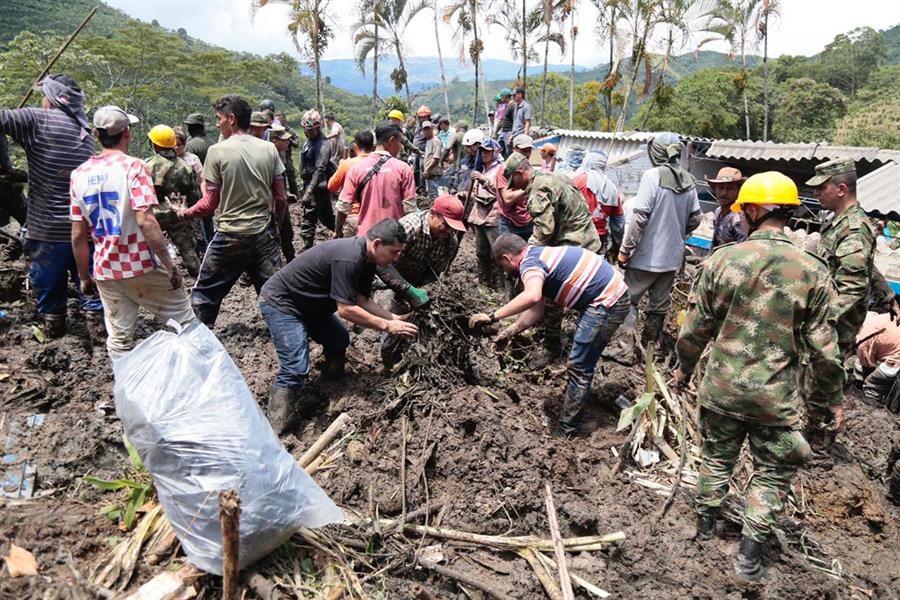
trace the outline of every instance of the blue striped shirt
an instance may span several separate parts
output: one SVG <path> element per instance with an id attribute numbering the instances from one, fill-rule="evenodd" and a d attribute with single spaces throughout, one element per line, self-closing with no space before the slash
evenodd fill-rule
<path id="1" fill-rule="evenodd" d="M 623 275 L 613 267 L 598 254 L 576 246 L 529 246 L 519 268 L 521 278 L 524 283 L 533 278 L 538 278 L 542 283 L 542 292 L 544 297 L 563 307 L 583 310 L 590 306 L 603 306 L 607 308 L 616 303 L 627 290 Z"/>
<path id="2" fill-rule="evenodd" d="M 27 238 L 40 241 L 67 242 L 71 240 L 71 223 L 69 219 L 70 190 L 69 186 L 71 172 L 91 157 L 94 151 L 94 142 L 90 135 L 82 136 L 82 128 L 60 109 L 25 108 L 12 110 L 0 110 L 0 130 L 22 146 L 26 153 L 29 173 L 27 219 Z"/>

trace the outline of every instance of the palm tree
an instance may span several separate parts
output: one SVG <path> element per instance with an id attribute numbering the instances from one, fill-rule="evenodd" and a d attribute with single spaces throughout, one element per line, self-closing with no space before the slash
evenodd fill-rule
<path id="1" fill-rule="evenodd" d="M 322 80 L 320 63 L 328 45 L 334 36 L 334 28 L 326 22 L 331 19 L 329 12 L 329 6 L 332 0 L 253 0 L 251 4 L 251 20 L 261 7 L 270 4 L 282 4 L 290 6 L 289 20 L 287 28 L 294 46 L 301 55 L 306 57 L 314 71 L 316 92 L 316 107 L 321 113 L 323 109 L 322 88 Z"/>
<path id="2" fill-rule="evenodd" d="M 432 0 L 432 8 L 434 15 L 434 23 L 435 37 L 437 48 L 442 85 L 445 104 L 445 113 L 449 121 L 452 120 L 450 110 L 448 89 L 445 70 L 444 66 L 440 41 L 439 24 L 439 5 L 438 0 Z"/>
<path id="3" fill-rule="evenodd" d="M 570 14 L 570 25 L 571 47 L 570 56 L 571 60 L 570 83 L 569 108 L 569 128 L 573 130 L 574 124 L 574 107 L 575 85 L 575 48 L 576 38 L 579 31 L 575 23 L 576 12 L 574 2 Z"/>
<path id="4" fill-rule="evenodd" d="M 650 57 L 646 50 L 648 41 L 653 32 L 660 22 L 660 15 L 662 0 L 622 0 L 617 2 L 616 10 L 620 21 L 628 27 L 631 41 L 630 68 L 630 73 L 626 83 L 622 105 L 622 109 L 617 120 L 615 132 L 623 131 L 627 114 L 627 110 L 630 99 L 642 62 L 647 65 Z"/>
<path id="5" fill-rule="evenodd" d="M 452 23 L 455 17 L 456 25 L 453 37 L 459 44 L 461 62 L 465 63 L 466 50 L 473 63 L 475 72 L 475 83 L 472 124 L 473 128 L 477 124 L 478 97 L 480 73 L 480 58 L 484 45 L 478 34 L 478 23 L 479 15 L 490 8 L 491 0 L 453 0 L 450 4 L 445 7 L 443 17 L 445 22 Z M 483 92 L 485 115 L 489 109 Z M 471 42 L 468 41 L 471 35 Z"/>
<path id="6" fill-rule="evenodd" d="M 544 116 L 545 114 L 547 77 L 548 69 L 548 59 L 549 47 L 551 43 L 555 43 L 559 47 L 561 52 L 565 53 L 565 38 L 563 34 L 559 32 L 553 32 L 551 29 L 556 19 L 557 15 L 565 10 L 570 0 L 542 0 L 542 20 L 546 30 L 539 41 L 544 44 L 544 56 L 542 82 L 540 121 L 542 128 L 545 124 Z"/>
<path id="7" fill-rule="evenodd" d="M 608 72 L 601 85 L 601 89 L 606 98 L 606 113 L 605 117 L 606 129 L 609 132 L 612 113 L 612 92 L 619 78 L 619 62 L 624 49 L 624 44 L 619 28 L 620 19 L 619 4 L 621 0 L 592 0 L 599 13 L 599 18 L 595 30 L 597 37 L 598 43 L 608 42 L 609 46 Z M 620 48 L 617 55 L 616 47 Z"/>
<path id="8" fill-rule="evenodd" d="M 764 102 L 763 141 L 768 141 L 769 111 L 769 81 L 768 58 L 768 24 L 770 16 L 778 17 L 780 13 L 780 5 L 778 0 L 763 0 L 760 14 L 757 19 L 757 31 L 763 42 L 763 62 L 764 84 Z"/>
<path id="9" fill-rule="evenodd" d="M 495 13 L 489 16 L 487 20 L 488 24 L 500 27 L 508 44 L 511 56 L 515 62 L 521 60 L 521 65 L 517 74 L 517 78 L 524 82 L 527 75 L 527 61 L 539 59 L 534 49 L 542 22 L 542 9 L 539 7 L 526 14 L 523 27 L 522 14 L 514 4 L 502 4 Z"/>
<path id="10" fill-rule="evenodd" d="M 361 54 L 365 56 L 375 45 L 375 29 L 379 24 L 384 26 L 387 43 L 393 48 L 398 60 L 398 67 L 392 71 L 391 78 L 397 91 L 405 89 L 407 105 L 411 105 L 411 96 L 409 90 L 407 73 L 404 60 L 405 48 L 403 42 L 407 28 L 412 20 L 423 10 L 429 6 L 427 0 L 382 0 L 380 15 L 374 11 L 370 14 L 364 14 L 360 20 L 352 26 L 355 33 L 353 39 L 356 48 L 357 62 Z"/>
<path id="11" fill-rule="evenodd" d="M 730 46 L 730 53 L 732 57 L 739 55 L 741 64 L 741 76 L 738 83 L 742 94 L 746 139 L 750 139 L 751 135 L 747 89 L 748 84 L 747 53 L 755 44 L 757 39 L 752 33 L 758 23 L 764 0 L 717 0 L 714 6 L 707 13 L 707 23 L 703 29 L 716 35 L 705 39 L 698 44 L 698 49 L 706 43 L 720 39 L 726 41 Z"/>
<path id="12" fill-rule="evenodd" d="M 378 64 L 381 54 L 382 39 L 379 32 L 383 27 L 383 19 L 382 15 L 383 7 L 382 2 L 378 0 L 361 0 L 359 7 L 359 12 L 370 16 L 367 23 L 361 25 L 363 29 L 371 27 L 371 35 L 366 35 L 359 42 L 355 43 L 354 52 L 357 66 L 361 73 L 365 76 L 365 62 L 368 56 L 372 55 L 373 78 L 372 97 L 372 120 L 374 124 L 377 118 L 378 96 Z M 360 30 L 355 30 L 354 35 L 354 41 Z"/>

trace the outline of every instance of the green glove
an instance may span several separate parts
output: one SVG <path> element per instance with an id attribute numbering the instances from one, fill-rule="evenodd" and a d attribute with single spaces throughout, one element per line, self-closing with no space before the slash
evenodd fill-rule
<path id="1" fill-rule="evenodd" d="M 430 299 L 426 291 L 422 289 L 411 286 L 406 290 L 407 298 L 413 308 L 417 309 L 429 303 Z"/>

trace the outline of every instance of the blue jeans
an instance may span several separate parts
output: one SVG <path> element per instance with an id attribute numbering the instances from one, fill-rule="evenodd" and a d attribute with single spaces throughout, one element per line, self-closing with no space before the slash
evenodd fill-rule
<path id="1" fill-rule="evenodd" d="M 576 432 L 580 426 L 581 414 L 590 396 L 596 366 L 606 346 L 626 317 L 630 308 L 630 298 L 627 292 L 609 309 L 600 306 L 587 308 L 578 316 L 572 347 L 569 354 L 567 366 L 568 380 L 566 395 L 560 417 L 561 428 L 566 433 Z"/>
<path id="2" fill-rule="evenodd" d="M 77 266 L 71 242 L 55 242 L 26 239 L 25 250 L 30 260 L 29 269 L 29 278 L 37 300 L 37 309 L 40 314 L 52 314 L 65 313 L 69 276 L 74 282 L 81 308 L 87 311 L 102 311 L 102 304 L 99 296 L 86 297 L 81 292 Z M 91 252 L 91 270 L 93 246 Z"/>
<path id="3" fill-rule="evenodd" d="M 326 357 L 333 358 L 343 358 L 349 343 L 349 334 L 335 314 L 325 316 L 319 315 L 309 320 L 305 320 L 279 310 L 260 300 L 259 305 L 260 311 L 268 325 L 279 360 L 279 370 L 276 376 L 275 387 L 298 389 L 302 387 L 309 372 L 309 337 L 323 346 Z"/>
<path id="4" fill-rule="evenodd" d="M 506 217 L 500 216 L 498 224 L 498 230 L 500 235 L 510 233 L 515 234 L 522 238 L 523 240 L 528 241 L 533 233 L 533 222 L 530 222 L 526 225 L 520 227 L 515 225 L 508 219 Z"/>

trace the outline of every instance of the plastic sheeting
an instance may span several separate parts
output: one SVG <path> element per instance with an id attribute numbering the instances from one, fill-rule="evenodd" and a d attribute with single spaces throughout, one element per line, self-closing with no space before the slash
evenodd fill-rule
<path id="1" fill-rule="evenodd" d="M 344 514 L 283 448 L 237 368 L 217 338 L 198 320 L 177 334 L 161 331 L 152 335 L 127 354 L 114 362 L 116 410 L 130 442 L 134 445 L 156 484 L 159 499 L 191 563 L 207 572 L 222 575 L 222 550 L 218 503 L 218 492 L 235 488 L 241 500 L 240 529 L 240 567 L 247 566 L 277 548 L 302 526 L 313 528 L 340 521 Z"/>

